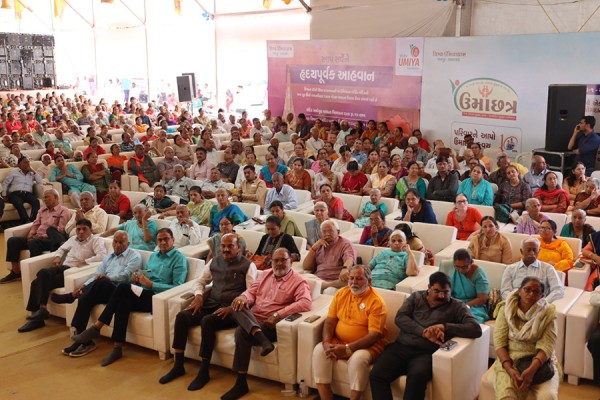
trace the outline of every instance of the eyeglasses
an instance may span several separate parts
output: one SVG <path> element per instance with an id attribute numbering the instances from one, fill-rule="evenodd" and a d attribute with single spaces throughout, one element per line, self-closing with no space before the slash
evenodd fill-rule
<path id="1" fill-rule="evenodd" d="M 456 203 L 467 203 L 467 200 L 457 200 Z"/>
<path id="2" fill-rule="evenodd" d="M 525 292 L 527 294 L 541 295 L 542 291 L 538 289 L 533 289 L 526 287 L 520 289 Z"/>
<path id="3" fill-rule="evenodd" d="M 284 258 L 272 258 L 272 262 L 275 263 L 284 263 L 288 260 L 290 260 L 290 258 L 288 257 Z"/>
<path id="4" fill-rule="evenodd" d="M 542 227 L 539 227 L 539 230 L 542 231 L 550 231 L 553 229 L 549 227 L 540 226 Z"/>

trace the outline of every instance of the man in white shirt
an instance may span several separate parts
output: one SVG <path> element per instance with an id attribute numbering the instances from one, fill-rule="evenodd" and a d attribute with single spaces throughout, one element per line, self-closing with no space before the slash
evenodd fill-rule
<path id="1" fill-rule="evenodd" d="M 324 142 L 323 140 L 319 138 L 319 132 L 318 128 L 314 127 L 310 129 L 310 136 L 306 141 L 306 148 L 316 156 L 317 155 L 319 150 L 324 147 Z"/>
<path id="2" fill-rule="evenodd" d="M 200 225 L 190 219 L 190 209 L 185 205 L 179 205 L 176 209 L 176 220 L 172 221 L 169 227 L 172 230 L 175 242 L 173 246 L 179 249 L 185 246 L 199 244 L 202 239 L 202 235 Z"/>
<path id="3" fill-rule="evenodd" d="M 250 165 L 254 166 L 256 171 L 260 171 L 262 167 L 261 165 L 257 164 L 257 161 L 255 153 L 247 153 L 246 156 L 246 163 L 239 168 L 237 176 L 234 184 L 236 188 L 239 188 L 242 182 L 245 178 L 244 169 L 245 166 Z"/>
<path id="4" fill-rule="evenodd" d="M 552 265 L 548 264 L 537 259 L 540 248 L 540 243 L 538 239 L 534 237 L 528 237 L 522 241 L 521 248 L 522 260 L 508 266 L 503 273 L 501 289 L 502 298 L 506 299 L 511 292 L 520 287 L 522 280 L 528 276 L 533 276 L 541 280 L 544 285 L 544 295 L 549 304 L 564 297 L 564 286 L 560 280 L 557 272 Z"/>
<path id="5" fill-rule="evenodd" d="M 220 170 L 216 167 L 211 169 L 210 175 L 210 179 L 204 181 L 201 186 L 202 192 L 203 197 L 207 199 L 214 198 L 216 193 L 217 189 L 223 188 L 228 189 L 228 184 L 221 179 L 221 174 Z"/>
<path id="6" fill-rule="evenodd" d="M 281 122 L 279 125 L 280 130 L 279 132 L 275 134 L 275 138 L 281 143 L 291 142 L 292 140 L 292 134 L 293 133 L 288 130 L 288 126 L 286 122 Z"/>
<path id="7" fill-rule="evenodd" d="M 285 210 L 290 210 L 298 208 L 298 202 L 296 194 L 292 187 L 284 183 L 284 179 L 282 173 L 277 172 L 272 175 L 273 187 L 268 190 L 265 202 L 264 209 L 268 211 L 272 202 L 278 200 L 283 204 Z"/>
<path id="8" fill-rule="evenodd" d="M 240 124 L 236 122 L 235 115 L 231 114 L 229 116 L 229 121 L 224 123 L 222 127 L 226 132 L 226 133 L 230 133 L 232 127 L 237 127 L 238 129 L 242 126 Z"/>
<path id="9" fill-rule="evenodd" d="M 348 136 L 351 132 L 351 128 L 347 120 L 342 120 L 340 123 L 341 130 L 338 134 L 335 144 L 341 146 L 346 144 L 345 142 L 346 136 Z"/>
<path id="10" fill-rule="evenodd" d="M 88 220 L 84 219 L 77 222 L 76 235 L 67 240 L 54 254 L 55 256 L 50 267 L 39 271 L 36 278 L 31 283 L 31 289 L 26 309 L 32 313 L 27 317 L 29 321 L 17 330 L 21 333 L 31 331 L 45 326 L 44 320 L 48 319 L 50 315 L 47 309 L 47 304 L 51 290 L 64 286 L 64 271 L 70 268 L 79 268 L 102 260 L 108 253 L 103 239 L 92 234 L 92 223 Z"/>
<path id="11" fill-rule="evenodd" d="M 74 236 L 76 233 L 76 222 L 83 219 L 89 220 L 92 224 L 92 230 L 93 234 L 98 234 L 102 233 L 107 229 L 108 217 L 106 211 L 96 205 L 96 195 L 86 191 L 80 195 L 80 199 L 81 209 L 76 209 L 71 218 L 67 223 L 65 227 L 65 232 L 70 236 Z"/>
<path id="12" fill-rule="evenodd" d="M 263 114 L 265 118 L 261 121 L 261 125 L 266 127 L 273 131 L 274 125 L 274 120 L 271 115 L 271 110 L 267 109 L 265 110 L 264 110 Z"/>
<path id="13" fill-rule="evenodd" d="M 273 133 L 272 132 L 268 127 L 264 126 L 262 126 L 260 120 L 257 118 L 252 119 L 253 127 L 250 132 L 249 137 L 253 138 L 255 133 L 260 133 L 263 138 L 263 140 L 268 141 L 273 137 Z"/>
<path id="14" fill-rule="evenodd" d="M 206 158 L 211 164 L 216 165 L 219 163 L 217 151 L 215 148 L 215 143 L 213 139 L 209 139 L 204 141 L 204 147 L 206 150 Z"/>

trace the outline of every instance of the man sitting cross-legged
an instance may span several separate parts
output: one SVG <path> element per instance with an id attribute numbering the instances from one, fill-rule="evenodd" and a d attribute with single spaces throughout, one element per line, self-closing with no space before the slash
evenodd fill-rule
<path id="1" fill-rule="evenodd" d="M 81 333 L 86 329 L 92 308 L 98 304 L 107 304 L 119 283 L 126 283 L 131 281 L 131 276 L 142 267 L 142 258 L 138 251 L 129 247 L 129 235 L 124 231 L 117 231 L 113 238 L 113 252 L 105 257 L 92 276 L 82 286 L 71 293 L 61 295 L 53 293 L 50 298 L 56 303 L 71 303 L 78 299 L 77 307 L 71 324 L 77 333 Z M 81 344 L 76 343 L 64 349 L 61 353 L 74 357 L 81 357 L 94 350 L 96 346 L 93 341 Z"/>

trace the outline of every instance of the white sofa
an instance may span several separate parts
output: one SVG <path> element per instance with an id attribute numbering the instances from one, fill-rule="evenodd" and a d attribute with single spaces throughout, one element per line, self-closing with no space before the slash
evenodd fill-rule
<path id="1" fill-rule="evenodd" d="M 580 379 L 593 379 L 593 362 L 591 354 L 587 348 L 587 343 L 593 331 L 598 328 L 599 320 L 599 307 L 595 307 L 590 304 L 591 292 L 584 292 L 577 300 L 567 314 L 566 325 L 565 355 L 564 364 L 564 372 L 568 377 L 569 384 L 577 385 Z"/>
<path id="2" fill-rule="evenodd" d="M 297 358 L 298 326 L 306 317 L 321 311 L 328 306 L 331 300 L 331 296 L 320 294 L 321 289 L 319 281 L 308 281 L 311 291 L 312 301 L 312 310 L 304 313 L 302 317 L 292 322 L 283 320 L 276 325 L 277 339 L 275 350 L 265 357 L 261 357 L 257 348 L 253 348 L 248 374 L 284 383 L 289 388 L 297 382 Z M 228 368 L 232 367 L 235 348 L 234 329 L 218 331 L 216 343 L 211 362 L 213 364 Z M 174 324 L 177 313 L 183 310 L 192 301 L 183 299 L 179 295 L 169 298 L 168 305 L 168 312 L 170 335 L 172 339 L 174 332 Z M 201 333 L 201 326 L 190 329 L 185 352 L 186 357 L 199 360 L 199 352 Z M 182 286 L 187 290 L 191 290 L 193 284 L 191 282 Z"/>
<path id="3" fill-rule="evenodd" d="M 482 324 L 482 336 L 477 339 L 454 338 L 458 343 L 457 347 L 450 351 L 437 350 L 433 355 L 433 380 L 427 385 L 426 399 L 454 399 L 459 400 L 476 399 L 479 392 L 479 379 L 487 368 L 487 345 L 489 341 L 489 328 Z M 298 353 L 304 356 L 298 358 L 298 381 L 303 380 L 310 387 L 316 388 L 314 380 L 312 362 L 312 353 L 315 346 L 321 342 L 323 326 L 328 310 L 324 308 L 321 312 L 322 318 L 312 323 L 301 322 L 298 329 Z M 388 310 L 386 322 L 387 333 L 386 338 L 391 342 L 395 340 L 400 330 L 394 322 L 397 311 L 407 298 L 407 294 L 398 292 L 380 289 L 375 289 L 385 302 Z M 336 362 L 334 369 L 332 386 L 334 393 L 349 397 L 350 392 L 347 369 L 347 361 L 341 360 Z M 392 383 L 392 390 L 394 398 L 402 399 L 407 377 L 403 376 Z M 370 384 L 362 395 L 364 399 L 371 399 Z"/>
<path id="4" fill-rule="evenodd" d="M 170 344 L 168 310 L 168 300 L 173 297 L 177 297 L 189 290 L 185 284 L 173 288 L 153 296 L 152 301 L 152 313 L 134 312 L 130 314 L 126 338 L 127 342 L 158 351 L 160 359 L 165 360 L 169 352 Z M 70 291 L 80 286 L 93 274 L 93 269 L 89 269 L 65 277 L 65 288 Z M 195 279 L 204 266 L 204 261 L 188 257 L 188 271 L 186 282 Z M 91 313 L 90 322 L 96 321 L 106 305 L 96 305 Z M 112 335 L 113 329 L 112 324 L 104 326 L 101 330 L 102 335 L 108 337 Z M 146 264 L 152 252 L 139 251 L 142 256 L 142 266 Z M 67 317 L 67 323 L 71 324 L 72 316 L 70 313 Z"/>

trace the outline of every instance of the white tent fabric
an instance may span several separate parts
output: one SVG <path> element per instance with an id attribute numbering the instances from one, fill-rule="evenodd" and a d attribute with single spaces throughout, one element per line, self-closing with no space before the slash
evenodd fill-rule
<path id="1" fill-rule="evenodd" d="M 444 36 L 449 24 L 454 24 L 453 16 L 456 5 L 453 1 L 395 0 L 349 0 L 342 2 L 338 0 L 312 0 L 311 39 L 359 38 L 378 37 L 437 36 Z"/>

